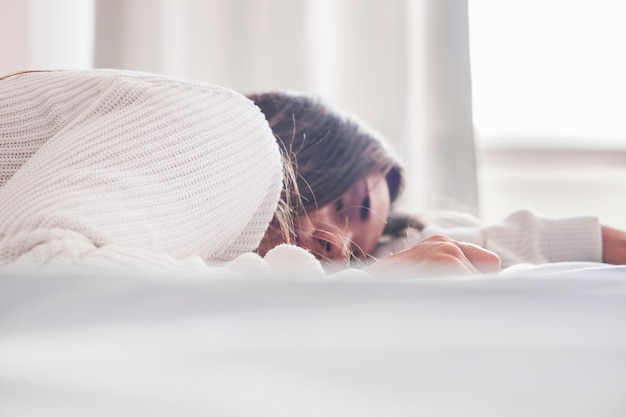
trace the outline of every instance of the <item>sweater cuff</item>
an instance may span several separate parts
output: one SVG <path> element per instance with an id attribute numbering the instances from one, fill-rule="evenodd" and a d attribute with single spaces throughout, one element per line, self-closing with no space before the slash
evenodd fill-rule
<path id="1" fill-rule="evenodd" d="M 598 219 L 592 216 L 582 216 L 578 217 L 555 219 L 546 218 L 541 220 L 541 233 L 545 237 L 539 240 L 545 254 L 548 262 L 582 261 L 595 262 L 602 262 L 602 252 L 601 229 Z"/>
<path id="2" fill-rule="evenodd" d="M 540 263 L 578 261 L 602 262 L 601 228 L 598 219 L 593 216 L 577 216 L 557 218 L 540 217 L 528 210 L 520 210 L 507 217 L 502 224 L 486 228 L 484 234 L 486 247 L 494 246 L 494 250 L 500 247 L 512 250 L 512 262 L 503 262 L 509 264 L 522 262 L 531 263 Z"/>

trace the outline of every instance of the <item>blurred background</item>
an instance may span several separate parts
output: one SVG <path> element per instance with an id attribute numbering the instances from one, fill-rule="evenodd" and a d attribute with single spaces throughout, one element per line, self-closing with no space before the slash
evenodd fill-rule
<path id="1" fill-rule="evenodd" d="M 0 0 L 0 74 L 30 69 L 64 68 L 68 69 L 113 68 L 147 71 L 221 84 L 245 93 L 279 89 L 311 90 L 351 112 L 387 137 L 409 170 L 410 183 L 402 203 L 409 210 L 462 209 L 479 215 L 487 222 L 496 222 L 514 209 L 528 207 L 550 216 L 580 213 L 598 214 L 605 224 L 626 228 L 626 26 L 626 2 L 619 0 L 335 0 Z"/>

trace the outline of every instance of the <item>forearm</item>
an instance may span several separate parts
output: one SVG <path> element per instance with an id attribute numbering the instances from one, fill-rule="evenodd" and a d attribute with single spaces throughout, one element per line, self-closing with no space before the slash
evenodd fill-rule
<path id="1" fill-rule="evenodd" d="M 626 264 L 626 232 L 603 225 L 601 226 L 602 238 L 602 258 L 603 262 L 611 264 Z"/>

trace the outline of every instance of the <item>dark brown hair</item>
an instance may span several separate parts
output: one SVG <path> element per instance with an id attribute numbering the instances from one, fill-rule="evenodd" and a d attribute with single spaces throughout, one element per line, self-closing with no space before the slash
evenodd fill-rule
<path id="1" fill-rule="evenodd" d="M 247 95 L 251 100 L 261 109 L 279 143 L 284 156 L 290 161 L 295 173 L 295 184 L 285 192 L 297 214 L 302 214 L 323 206 L 338 198 L 354 184 L 371 172 L 376 170 L 384 174 L 389 188 L 391 202 L 396 201 L 404 186 L 405 177 L 404 170 L 382 137 L 355 117 L 337 109 L 317 96 L 305 93 L 284 91 Z M 409 227 L 422 228 L 421 222 L 415 218 L 391 212 L 384 235 L 399 236 Z"/>

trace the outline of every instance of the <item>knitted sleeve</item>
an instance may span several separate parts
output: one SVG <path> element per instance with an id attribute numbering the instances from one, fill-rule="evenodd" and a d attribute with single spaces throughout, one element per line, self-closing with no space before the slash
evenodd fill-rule
<path id="1" fill-rule="evenodd" d="M 482 246 L 495 252 L 501 257 L 503 267 L 523 263 L 535 264 L 573 261 L 602 262 L 602 250 L 601 229 L 598 217 L 592 216 L 544 217 L 527 210 L 520 210 L 511 214 L 502 222 L 482 229 L 480 235 Z"/>
<path id="2" fill-rule="evenodd" d="M 541 216 L 529 210 L 518 210 L 499 223 L 487 226 L 463 227 L 446 227 L 428 226 L 421 232 L 404 239 L 399 239 L 380 248 L 378 256 L 383 256 L 410 246 L 427 237 L 437 234 L 442 234 L 456 240 L 472 243 L 494 252 L 501 257 L 503 267 L 524 263 L 536 264 L 575 261 L 602 262 L 601 228 L 596 216 L 576 216 L 552 218 Z"/>
<path id="3" fill-rule="evenodd" d="M 63 71 L 27 73 L 0 80 L 0 264 L 42 262 L 55 259 L 76 260 L 108 246 L 164 255 L 177 259 L 197 257 L 205 261 L 228 261 L 257 247 L 274 213 L 282 186 L 280 154 L 275 139 L 260 110 L 242 95 L 228 89 L 198 82 L 140 73 L 97 71 Z"/>

